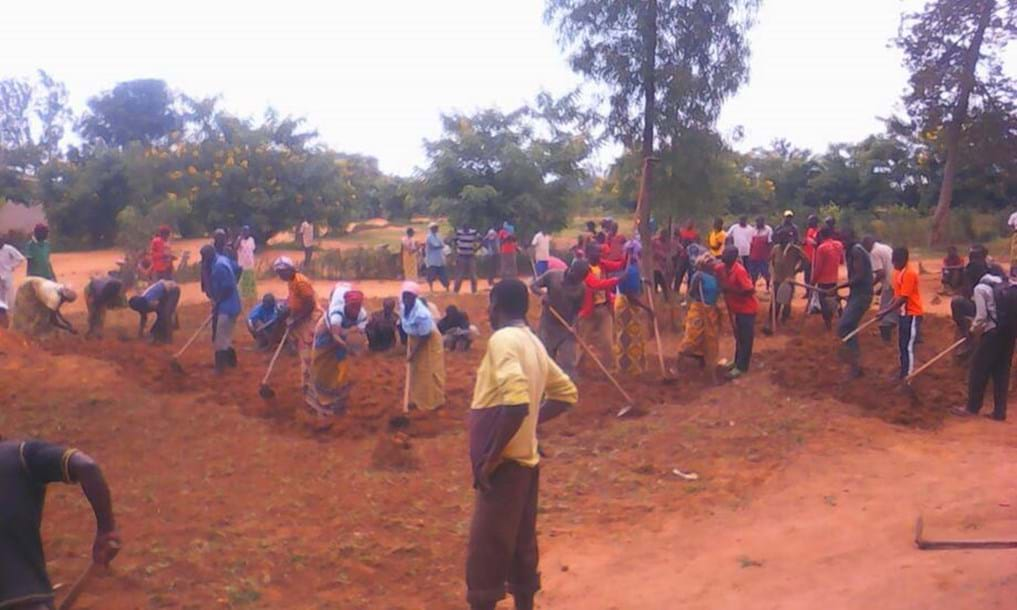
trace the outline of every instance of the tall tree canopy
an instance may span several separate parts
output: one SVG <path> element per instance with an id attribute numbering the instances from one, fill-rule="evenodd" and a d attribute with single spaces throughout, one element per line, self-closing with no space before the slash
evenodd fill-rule
<path id="1" fill-rule="evenodd" d="M 132 142 L 149 144 L 162 140 L 181 127 L 181 119 L 174 107 L 175 97 L 164 81 L 155 79 L 140 79 L 117 84 L 113 90 L 90 99 L 88 103 L 89 110 L 80 121 L 80 132 L 87 141 L 100 140 L 110 146 L 123 147 Z"/>
<path id="2" fill-rule="evenodd" d="M 562 46 L 569 52 L 572 69 L 608 87 L 611 111 L 607 119 L 607 132 L 630 149 L 639 147 L 643 159 L 651 159 L 657 146 L 681 157 L 675 145 L 687 130 L 702 131 L 712 129 L 723 103 L 747 80 L 749 51 L 746 37 L 759 0 L 547 0 L 545 18 L 557 28 Z M 649 238 L 649 204 L 639 208 L 640 234 L 645 243 Z M 678 168 L 669 171 L 673 180 Z"/>
<path id="3" fill-rule="evenodd" d="M 904 15 L 897 44 L 904 52 L 906 66 L 910 72 L 909 89 L 903 98 L 909 113 L 925 132 L 942 139 L 945 157 L 930 241 L 936 244 L 944 239 L 947 218 L 952 201 L 962 142 L 967 136 L 972 110 L 983 111 L 1002 106 L 1013 112 L 1014 82 L 1004 74 L 1000 63 L 1001 49 L 1017 35 L 1017 0 L 930 0 L 921 12 Z"/>

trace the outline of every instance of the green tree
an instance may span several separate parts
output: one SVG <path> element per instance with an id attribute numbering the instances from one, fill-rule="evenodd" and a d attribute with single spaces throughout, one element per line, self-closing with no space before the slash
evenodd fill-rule
<path id="1" fill-rule="evenodd" d="M 953 197 L 962 144 L 969 126 L 972 106 L 979 107 L 991 99 L 1010 100 L 1013 96 L 1015 83 L 1004 75 L 1000 62 L 1001 51 L 1017 32 L 1017 0 L 930 0 L 921 12 L 904 15 L 896 43 L 904 51 L 905 65 L 911 74 L 904 101 L 908 111 L 926 133 L 944 131 L 945 158 L 930 238 L 932 244 L 941 243 L 946 236 L 947 221 Z"/>
<path id="2" fill-rule="evenodd" d="M 88 110 L 79 122 L 81 136 L 90 141 L 99 140 L 112 147 L 123 147 L 132 142 L 151 144 L 163 141 L 181 126 L 181 118 L 175 108 L 176 98 L 164 81 L 155 79 L 140 79 L 117 84 L 113 90 L 92 98 L 88 102 Z"/>
<path id="3" fill-rule="evenodd" d="M 497 226 L 510 219 L 524 238 L 539 230 L 554 231 L 564 228 L 569 221 L 571 197 L 579 191 L 580 181 L 584 176 L 583 163 L 590 153 L 589 139 L 584 133 L 570 130 L 563 122 L 576 119 L 573 112 L 564 112 L 555 120 L 550 113 L 524 108 L 508 113 L 488 109 L 471 115 L 458 114 L 442 115 L 443 135 L 439 140 L 424 142 L 431 165 L 424 173 L 421 189 L 424 196 L 432 200 L 436 211 L 447 215 L 454 225 L 467 224 L 479 229 Z"/>
<path id="4" fill-rule="evenodd" d="M 609 87 L 611 111 L 607 119 L 607 132 L 630 150 L 638 147 L 645 161 L 654 156 L 655 145 L 679 153 L 674 145 L 686 130 L 704 131 L 712 128 L 722 105 L 747 79 L 749 55 L 746 34 L 752 22 L 759 0 L 547 0 L 545 18 L 556 26 L 563 46 L 570 54 L 571 65 L 574 70 Z M 639 212 L 640 233 L 644 243 L 648 243 L 650 208 L 648 200 Z"/>

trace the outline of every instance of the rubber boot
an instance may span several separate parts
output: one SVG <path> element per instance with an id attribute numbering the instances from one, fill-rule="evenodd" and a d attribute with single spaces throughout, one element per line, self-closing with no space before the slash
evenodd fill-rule
<path id="1" fill-rule="evenodd" d="M 515 610 L 534 610 L 534 594 L 530 593 L 531 594 L 514 594 Z"/>
<path id="2" fill-rule="evenodd" d="M 232 368 L 236 368 L 238 364 L 237 356 L 236 352 L 234 348 L 230 347 L 226 352 L 227 358 L 227 362 L 228 366 Z"/>
<path id="3" fill-rule="evenodd" d="M 215 352 L 214 357 L 214 366 L 216 374 L 222 374 L 225 370 L 228 363 L 228 352 L 221 350 Z"/>

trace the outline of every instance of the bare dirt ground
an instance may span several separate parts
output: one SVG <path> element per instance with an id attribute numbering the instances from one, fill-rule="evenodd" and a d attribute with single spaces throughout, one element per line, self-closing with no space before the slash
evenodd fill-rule
<path id="1" fill-rule="evenodd" d="M 613 415 L 622 402 L 593 369 L 583 369 L 580 406 L 541 431 L 545 451 L 540 522 L 545 589 L 539 607 L 551 609 L 788 608 L 1012 608 L 1017 592 L 1014 558 L 1005 551 L 921 553 L 910 542 L 914 518 L 923 512 L 930 537 L 1014 538 L 1017 531 L 1015 487 L 1017 444 L 1013 423 L 949 420 L 943 411 L 961 399 L 964 370 L 944 361 L 916 386 L 915 396 L 896 392 L 887 379 L 897 360 L 894 347 L 882 345 L 875 331 L 862 335 L 866 379 L 844 385 L 834 340 L 814 318 L 774 338 L 759 337 L 751 375 L 719 388 L 706 387 L 695 368 L 684 368 L 681 382 L 665 387 L 655 372 L 624 382 L 648 414 L 620 421 Z M 7 437 L 36 436 L 86 449 L 102 463 L 112 486 L 125 546 L 112 571 L 92 584 L 77 607 L 94 610 L 153 608 L 441 609 L 463 607 L 462 562 L 471 501 L 464 421 L 483 340 L 469 353 L 448 354 L 448 407 L 437 415 L 414 417 L 403 439 L 386 429 L 401 400 L 403 366 L 398 354 L 363 356 L 356 361 L 350 414 L 327 433 L 313 433 L 303 418 L 295 357 L 284 356 L 271 382 L 278 398 L 265 403 L 256 392 L 269 355 L 251 351 L 248 337 L 239 338 L 240 368 L 220 380 L 212 374 L 207 336 L 182 358 L 184 377 L 171 372 L 168 357 L 199 324 L 207 309 L 197 304 L 184 307 L 175 347 L 153 347 L 133 339 L 135 316 L 114 311 L 102 341 L 62 336 L 31 344 L 14 335 L 0 333 L 0 430 Z M 70 582 L 86 565 L 93 522 L 77 489 L 52 488 L 43 531 L 53 581 Z M 919 358 L 925 359 L 951 340 L 949 322 L 930 318 Z M 487 334 L 484 297 L 436 297 L 464 305 Z M 395 293 L 394 282 L 371 287 L 372 296 Z M 673 469 L 699 473 L 698 481 L 684 481 Z M 673 355 L 677 337 L 667 332 L 666 352 Z"/>

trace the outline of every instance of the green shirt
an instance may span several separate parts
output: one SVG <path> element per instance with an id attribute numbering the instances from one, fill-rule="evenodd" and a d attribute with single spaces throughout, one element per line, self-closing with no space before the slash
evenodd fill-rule
<path id="1" fill-rule="evenodd" d="M 40 242 L 33 238 L 27 244 L 23 252 L 24 255 L 28 260 L 26 272 L 26 276 L 31 276 L 40 277 L 55 281 L 55 277 L 50 260 L 51 247 L 48 240 Z"/>

